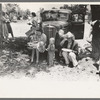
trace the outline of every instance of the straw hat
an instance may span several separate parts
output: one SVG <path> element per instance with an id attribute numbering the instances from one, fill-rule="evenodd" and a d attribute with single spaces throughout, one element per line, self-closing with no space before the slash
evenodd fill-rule
<path id="1" fill-rule="evenodd" d="M 64 37 L 68 39 L 71 38 L 74 40 L 75 38 L 73 34 L 74 33 L 69 32 L 65 34 Z"/>

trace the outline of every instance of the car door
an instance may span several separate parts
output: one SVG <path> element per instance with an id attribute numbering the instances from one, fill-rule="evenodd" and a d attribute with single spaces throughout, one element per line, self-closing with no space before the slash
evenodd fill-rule
<path id="1" fill-rule="evenodd" d="M 92 20 L 92 21 L 99 20 L 100 20 L 100 5 L 92 5 L 90 6 L 91 8 Z"/>
<path id="2" fill-rule="evenodd" d="M 75 35 L 75 39 L 83 39 L 84 33 L 84 18 L 85 20 L 84 16 L 86 15 L 79 13 L 75 13 L 73 14 L 72 15 L 71 22 L 70 31 Z"/>

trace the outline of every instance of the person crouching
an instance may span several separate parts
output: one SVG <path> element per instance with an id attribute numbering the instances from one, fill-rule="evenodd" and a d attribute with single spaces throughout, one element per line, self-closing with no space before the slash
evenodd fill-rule
<path id="1" fill-rule="evenodd" d="M 63 39 L 60 44 L 62 48 L 62 55 L 64 58 L 66 64 L 68 67 L 71 61 L 73 65 L 75 67 L 79 66 L 78 65 L 78 61 L 77 63 L 76 57 L 78 53 L 78 44 L 75 40 L 75 39 L 74 35 L 70 32 L 69 32 L 65 34 Z"/>

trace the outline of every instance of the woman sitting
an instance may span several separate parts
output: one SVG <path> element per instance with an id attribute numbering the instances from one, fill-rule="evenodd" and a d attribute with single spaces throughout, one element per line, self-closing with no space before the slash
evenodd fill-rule
<path id="1" fill-rule="evenodd" d="M 31 63 L 34 62 L 34 57 L 36 51 L 36 62 L 38 65 L 39 61 L 39 52 L 44 52 L 45 50 L 46 41 L 47 39 L 45 34 L 40 31 L 42 30 L 39 29 L 35 31 L 35 33 L 30 36 L 31 38 L 30 42 L 28 44 L 29 48 L 30 46 L 32 50 Z"/>
<path id="2" fill-rule="evenodd" d="M 62 55 L 64 58 L 66 64 L 68 67 L 71 61 L 73 65 L 75 67 L 79 66 L 78 65 L 78 61 L 77 63 L 76 57 L 78 54 L 78 44 L 75 40 L 75 39 L 74 35 L 70 32 L 66 33 L 68 34 L 65 34 L 63 39 L 60 44 L 62 49 L 61 48 L 62 52 Z"/>

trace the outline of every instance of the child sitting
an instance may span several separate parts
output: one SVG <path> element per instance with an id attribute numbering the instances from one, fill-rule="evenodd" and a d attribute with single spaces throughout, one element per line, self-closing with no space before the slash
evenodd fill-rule
<path id="1" fill-rule="evenodd" d="M 37 46 L 38 51 L 42 53 L 45 51 L 45 43 L 42 41 L 40 41 Z"/>
<path id="2" fill-rule="evenodd" d="M 54 38 L 50 38 L 48 48 L 46 49 L 48 52 L 48 60 L 49 66 L 53 66 L 54 64 L 55 52 L 55 39 Z"/>

